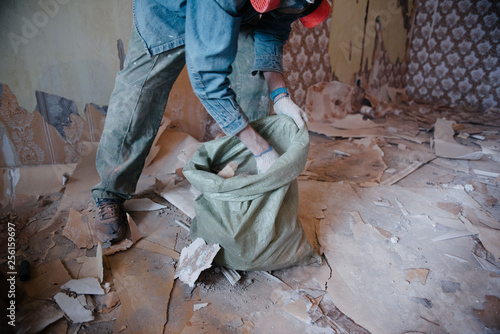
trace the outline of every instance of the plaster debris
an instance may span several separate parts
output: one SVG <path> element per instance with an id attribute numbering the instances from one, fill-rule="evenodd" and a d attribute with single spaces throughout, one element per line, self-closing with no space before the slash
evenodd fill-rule
<path id="1" fill-rule="evenodd" d="M 383 207 L 392 207 L 392 205 L 388 200 L 380 198 L 378 198 L 377 201 L 373 201 L 373 202 L 376 206 Z"/>
<path id="2" fill-rule="evenodd" d="M 150 166 L 152 162 L 156 157 L 160 150 L 162 146 L 163 145 L 159 145 L 159 140 L 163 138 L 163 134 L 166 129 L 170 126 L 171 121 L 168 117 L 164 117 L 159 128 L 156 136 L 147 157 L 146 157 L 144 165 L 145 170 Z M 162 142 L 162 144 L 168 144 L 166 143 Z"/>
<path id="3" fill-rule="evenodd" d="M 454 232 L 449 232 L 441 235 L 432 239 L 432 241 L 440 241 L 447 240 L 451 239 L 464 237 L 469 236 L 477 234 L 476 233 L 468 231 L 452 231 Z"/>
<path id="4" fill-rule="evenodd" d="M 413 161 L 412 164 L 407 167 L 396 174 L 393 175 L 387 179 L 384 180 L 379 184 L 384 185 L 390 185 L 394 184 L 407 176 L 416 170 L 421 166 L 423 165 L 423 163 L 418 161 Z"/>
<path id="5" fill-rule="evenodd" d="M 398 199 L 399 198 L 395 198 L 395 201 L 399 208 L 403 214 L 404 216 L 408 216 L 409 214 L 409 213 L 404 206 Z"/>
<path id="6" fill-rule="evenodd" d="M 93 277 L 98 279 L 102 284 L 103 280 L 103 257 L 102 248 L 99 243 L 96 250 L 96 257 L 79 257 L 75 260 L 79 263 L 83 264 L 78 273 L 78 278 L 84 278 Z"/>
<path id="7" fill-rule="evenodd" d="M 177 220 L 174 221 L 181 227 L 189 232 L 190 230 L 190 226 L 187 224 L 181 221 Z"/>
<path id="8" fill-rule="evenodd" d="M 235 162 L 230 162 L 219 172 L 216 174 L 226 179 L 230 178 L 234 176 L 237 168 L 238 168 L 238 164 L 234 163 Z"/>
<path id="9" fill-rule="evenodd" d="M 173 259 L 178 260 L 180 255 L 179 254 L 179 253 L 172 249 L 156 242 L 148 239 L 149 238 L 144 238 L 146 239 L 142 239 L 135 244 L 135 247 L 138 248 L 150 251 L 155 253 L 167 255 Z"/>
<path id="10" fill-rule="evenodd" d="M 283 310 L 293 316 L 297 319 L 307 324 L 311 324 L 311 320 L 307 312 L 308 312 L 308 308 L 305 301 L 301 298 L 296 298 L 298 299 L 294 301 L 287 304 L 282 307 L 282 311 Z"/>
<path id="11" fill-rule="evenodd" d="M 86 308 L 89 306 L 84 295 L 80 295 L 75 298 L 67 295 L 67 294 L 60 292 L 54 296 L 54 299 L 61 309 L 71 322 L 76 323 L 82 323 L 94 320 L 94 317 L 91 310 Z"/>
<path id="12" fill-rule="evenodd" d="M 90 249 L 98 245 L 98 241 L 95 235 L 94 220 L 88 218 L 88 217 L 73 209 L 70 209 L 69 217 L 68 221 L 63 230 L 63 236 L 67 237 L 71 241 L 80 248 L 85 248 Z"/>
<path id="13" fill-rule="evenodd" d="M 154 150 L 148 157 L 149 164 L 145 165 L 144 174 L 154 176 L 160 179 L 164 179 L 166 175 L 174 173 L 178 168 L 182 168 L 202 143 L 197 140 L 188 134 L 171 128 L 165 128 L 162 132 L 157 135 Z M 164 127 L 168 127 L 170 120 L 163 120 Z"/>
<path id="14" fill-rule="evenodd" d="M 364 93 L 359 87 L 348 85 L 339 81 L 332 81 L 330 82 L 323 82 L 310 86 L 308 89 L 305 112 L 307 112 L 309 120 L 312 121 L 331 120 L 345 117 L 348 114 L 353 112 L 357 108 L 356 103 L 363 98 Z"/>
<path id="15" fill-rule="evenodd" d="M 255 326 L 255 325 L 252 321 L 248 320 L 243 320 L 243 325 L 237 328 L 240 331 L 244 334 L 250 334 L 254 328 Z"/>
<path id="16" fill-rule="evenodd" d="M 500 177 L 500 173 L 488 171 L 481 170 L 477 169 L 473 169 L 473 172 L 478 175 L 494 178 L 496 178 Z"/>
<path id="17" fill-rule="evenodd" d="M 224 276 L 226 277 L 232 286 L 234 286 L 241 278 L 241 276 L 236 270 L 224 267 L 225 266 L 221 266 L 219 267 Z"/>
<path id="18" fill-rule="evenodd" d="M 119 252 L 124 251 L 132 247 L 133 243 L 133 241 L 129 239 L 124 239 L 119 242 L 111 246 L 105 251 L 104 255 L 109 256 Z"/>
<path id="19" fill-rule="evenodd" d="M 370 332 L 355 322 L 345 314 L 334 304 L 329 296 L 322 291 L 323 294 L 311 300 L 312 304 L 311 308 L 308 311 L 308 315 L 316 326 L 322 328 L 318 333 L 326 333 L 330 334 L 343 333 L 370 334 Z M 332 331 L 328 331 L 329 328 Z"/>
<path id="20" fill-rule="evenodd" d="M 460 332 L 483 333 L 499 313 L 480 296 L 496 296 L 500 265 L 500 229 L 498 199 L 499 131 L 490 124 L 498 120 L 498 112 L 486 122 L 482 113 L 470 114 L 468 118 L 458 110 L 416 103 L 395 106 L 386 98 L 373 93 L 372 108 L 365 116 L 352 107 L 349 118 L 345 110 L 311 110 L 309 161 L 299 179 L 299 219 L 313 248 L 326 259 L 322 266 L 299 266 L 271 272 L 246 272 L 242 280 L 240 273 L 214 265 L 215 249 L 205 251 L 213 257 L 199 264 L 207 267 L 202 273 L 188 275 L 194 286 L 174 283 L 176 265 L 184 274 L 180 251 L 190 243 L 189 226 L 194 201 L 200 193 L 184 180 L 182 168 L 201 143 L 170 127 L 165 119 L 139 182 L 135 200 L 125 202 L 136 223 L 120 249 L 128 250 L 103 256 L 101 245 L 92 247 L 90 237 L 77 238 L 70 227 L 82 234 L 93 222 L 94 208 L 89 188 L 100 181 L 95 166 L 96 144 L 84 144 L 80 161 L 76 166 L 3 170 L 5 185 L 15 190 L 14 211 L 34 201 L 34 215 L 18 212 L 23 217 L 15 221 L 19 231 L 19 255 L 30 261 L 33 269 L 32 278 L 22 283 L 31 298 L 49 298 L 75 282 L 92 281 L 92 287 L 107 294 L 91 296 L 97 306 L 94 320 L 85 324 L 85 331 L 94 332 L 100 328 L 100 322 L 114 321 L 114 333 L 159 332 L 199 333 L 223 331 L 212 324 L 242 333 L 272 333 L 279 329 L 286 333 L 332 334 L 337 333 L 373 333 Z M 436 157 L 435 148 L 440 146 L 439 129 L 432 131 L 439 118 L 452 122 L 451 144 L 460 151 L 464 148 L 483 154 L 479 160 Z M 40 316 L 42 331 L 78 332 L 80 325 L 69 323 L 55 302 L 39 299 L 56 310 Z M 173 205 L 159 206 L 148 199 L 163 193 L 172 192 L 167 200 Z M 327 96 L 313 105 L 349 104 L 354 100 L 329 100 Z M 57 197 L 43 192 L 60 192 L 63 173 L 70 176 L 64 194 Z M 198 248 L 188 259 L 193 266 L 206 255 Z M 50 268 L 55 274 L 38 271 L 46 266 L 45 259 L 62 259 Z M 92 309 L 89 296 L 81 295 L 75 301 Z M 10 204 L 9 199 L 0 201 L 5 208 Z M 479 309 L 484 301 L 484 310 L 470 311 L 472 307 Z M 73 291 L 91 293 L 73 286 Z M 86 256 L 95 250 L 96 257 Z M 103 284 L 105 270 L 108 283 Z M 316 134 L 321 129 L 327 136 Z"/>
<path id="21" fill-rule="evenodd" d="M 467 260 L 462 258 L 451 254 L 445 253 L 444 254 L 444 255 L 452 259 L 461 263 L 466 263 L 470 261 Z"/>
<path id="22" fill-rule="evenodd" d="M 339 150 L 334 150 L 334 153 L 342 156 L 348 157 L 352 156 L 348 153 L 346 153 Z"/>
<path id="23" fill-rule="evenodd" d="M 434 131 L 434 148 L 436 155 L 447 158 L 458 159 L 476 160 L 480 159 L 483 155 L 482 151 L 466 146 L 462 145 L 455 141 L 454 136 L 454 132 L 453 126 L 454 122 L 440 118 L 436 120 Z"/>
<path id="24" fill-rule="evenodd" d="M 77 294 L 101 295 L 106 294 L 100 284 L 98 279 L 93 277 L 86 277 L 88 278 L 73 279 L 61 286 L 61 289 L 68 290 Z"/>
<path id="25" fill-rule="evenodd" d="M 191 287 L 194 287 L 194 284 L 202 271 L 211 267 L 212 262 L 220 248 L 219 244 L 207 245 L 203 239 L 198 238 L 190 245 L 182 249 L 178 267 L 177 268 L 175 274 L 175 278 L 179 278 L 183 282 L 187 284 Z"/>
<path id="26" fill-rule="evenodd" d="M 499 267 L 496 265 L 487 260 L 480 257 L 475 254 L 473 254 L 474 257 L 484 270 L 492 272 L 500 275 L 500 267 Z"/>
<path id="27" fill-rule="evenodd" d="M 203 308 L 208 306 L 209 303 L 197 303 L 199 304 L 194 304 L 193 307 L 193 311 L 197 311 Z"/>

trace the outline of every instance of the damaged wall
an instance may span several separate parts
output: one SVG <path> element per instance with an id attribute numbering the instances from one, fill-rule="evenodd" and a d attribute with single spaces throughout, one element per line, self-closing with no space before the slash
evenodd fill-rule
<path id="1" fill-rule="evenodd" d="M 84 104 L 92 102 L 99 105 L 106 105 L 114 85 L 114 77 L 120 65 L 117 55 L 117 39 L 124 40 L 126 49 L 132 25 L 132 1 L 95 1 L 56 0 L 26 1 L 5 0 L 0 3 L 0 42 L 2 46 L 2 61 L 0 65 L 0 83 L 8 85 L 17 98 L 19 105 L 31 112 L 35 109 L 37 103 L 35 92 L 41 91 L 60 96 L 75 102 L 79 112 L 83 114 Z"/>
<path id="2" fill-rule="evenodd" d="M 54 121 L 55 127 L 46 121 L 41 111 L 30 112 L 19 106 L 16 98 L 8 86 L 0 85 L 0 131 L 2 147 L 2 153 L 0 157 L 0 166 L 12 167 L 51 164 L 65 164 L 77 162 L 82 148 L 83 141 L 99 142 L 104 122 L 105 110 L 92 103 L 87 104 L 84 110 L 85 120 L 77 114 L 74 102 L 57 96 L 39 92 L 40 99 L 44 101 L 44 110 L 52 119 L 52 115 L 66 115 L 62 117 L 55 117 Z"/>
<path id="3" fill-rule="evenodd" d="M 132 1 L 88 1 L 84 2 L 65 0 L 19 1 L 8 0 L 0 3 L 1 50 L 0 77 L 0 104 L 1 140 L 3 149 L 0 158 L 0 166 L 20 166 L 77 162 L 80 155 L 82 141 L 99 141 L 106 108 L 97 106 L 107 104 L 114 82 L 114 77 L 120 66 L 117 48 L 117 40 L 127 41 L 131 28 Z"/>
<path id="4" fill-rule="evenodd" d="M 21 1 L 7 0 L 0 2 L 0 26 L 3 32 L 0 36 L 1 49 L 0 76 L 0 141 L 2 148 L 0 165 L 9 167 L 46 164 L 73 163 L 79 159 L 82 141 L 98 141 L 116 75 L 124 59 L 132 26 L 132 0 L 122 1 L 83 1 L 59 0 Z M 198 138 L 203 137 L 206 125 L 204 121 L 208 116 L 192 91 L 187 75 L 184 71 L 174 86 L 166 110 L 174 125 Z"/>
<path id="5" fill-rule="evenodd" d="M 334 4 L 331 23 L 329 53 L 333 79 L 352 85 L 356 84 L 367 90 L 381 86 L 387 83 L 392 87 L 404 87 L 404 74 L 406 70 L 404 63 L 406 56 L 407 41 L 413 4 L 412 0 L 362 0 L 358 1 L 338 0 Z M 377 72 L 373 75 L 372 70 L 377 67 Z"/>
<path id="6" fill-rule="evenodd" d="M 0 166 L 17 166 L 76 162 L 80 154 L 82 141 L 99 140 L 102 127 L 102 121 L 114 84 L 114 79 L 125 55 L 132 25 L 132 0 L 122 1 L 115 0 L 103 2 L 94 0 L 82 2 L 67 0 L 49 0 L 22 2 L 10 0 L 0 2 L 0 26 L 4 32 L 0 36 L 2 60 L 0 64 L 0 87 L 4 92 L 0 97 L 0 134 L 3 149 L 0 158 Z M 330 70 L 326 53 L 329 31 L 329 20 L 314 29 L 307 29 L 298 23 L 294 24 L 290 41 L 285 48 L 284 60 L 290 92 L 299 105 L 304 106 L 307 87 L 317 82 L 328 81 Z M 172 126 L 187 132 L 198 140 L 211 137 L 217 131 L 215 126 L 192 90 L 186 71 L 184 70 L 172 89 L 166 111 Z M 98 119 L 94 122 L 87 114 L 87 110 L 100 111 L 92 114 Z M 99 135 L 91 136 L 85 133 L 86 129 L 94 129 Z"/>
<path id="7" fill-rule="evenodd" d="M 385 85 L 398 88 L 405 88 L 410 99 L 428 103 L 432 103 L 453 107 L 463 107 L 478 111 L 483 111 L 491 107 L 498 107 L 500 96 L 500 50 L 499 46 L 500 32 L 499 24 L 500 10 L 500 2 L 492 0 L 482 0 L 440 1 L 436 0 L 408 1 L 397 0 L 385 1 L 368 0 L 352 2 L 353 1 L 335 1 L 335 9 L 332 17 L 329 52 L 332 71 L 332 78 L 348 84 L 357 85 L 369 91 L 374 91 Z"/>

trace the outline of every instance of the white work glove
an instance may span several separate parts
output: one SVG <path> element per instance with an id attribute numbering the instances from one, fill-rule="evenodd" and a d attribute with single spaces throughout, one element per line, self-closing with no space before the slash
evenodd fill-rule
<path id="1" fill-rule="evenodd" d="M 276 152 L 272 146 L 268 150 L 264 152 L 257 156 L 254 156 L 256 161 L 258 173 L 259 174 L 265 173 L 279 157 L 278 153 Z"/>
<path id="2" fill-rule="evenodd" d="M 279 115 L 285 115 L 291 117 L 294 121 L 298 128 L 302 128 L 308 120 L 306 113 L 299 107 L 293 102 L 289 96 L 285 96 L 278 99 L 274 104 L 274 111 Z"/>

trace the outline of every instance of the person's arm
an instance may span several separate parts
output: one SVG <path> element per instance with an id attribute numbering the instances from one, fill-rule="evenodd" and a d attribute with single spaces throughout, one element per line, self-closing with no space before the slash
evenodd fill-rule
<path id="1" fill-rule="evenodd" d="M 273 108 L 276 113 L 284 115 L 291 117 L 300 129 L 307 121 L 307 116 L 304 111 L 293 102 L 289 96 L 284 79 L 282 74 L 277 72 L 271 72 L 267 71 L 263 72 L 273 100 Z"/>
<path id="2" fill-rule="evenodd" d="M 271 92 L 279 88 L 287 87 L 286 86 L 285 81 L 282 74 L 277 72 L 264 71 L 263 73 L 270 92 Z M 280 95 L 276 96 L 279 97 Z"/>
<path id="3" fill-rule="evenodd" d="M 284 45 L 288 39 L 291 29 L 291 24 L 299 17 L 295 15 L 280 15 L 277 17 L 272 12 L 263 14 L 255 30 L 255 51 L 256 55 L 252 69 L 252 73 L 256 74 L 260 72 L 263 74 L 269 89 L 273 103 L 273 108 L 276 113 L 291 117 L 300 129 L 308 120 L 306 114 L 293 102 L 289 96 L 283 76 L 282 55 Z"/>
<path id="4" fill-rule="evenodd" d="M 245 128 L 236 135 L 243 144 L 251 151 L 254 156 L 258 156 L 264 152 L 270 149 L 270 145 L 249 123 Z"/>
<path id="5" fill-rule="evenodd" d="M 252 153 L 255 157 L 259 174 L 265 172 L 279 156 L 265 139 L 258 134 L 250 125 L 246 116 L 236 100 L 235 92 L 231 88 L 227 77 L 230 72 L 230 67 L 236 55 L 238 33 L 241 19 L 237 15 L 236 3 L 227 2 L 223 7 L 213 1 L 199 0 L 189 0 L 187 4 L 186 27 L 186 62 L 191 83 L 194 91 L 204 106 L 226 134 L 236 136 Z"/>

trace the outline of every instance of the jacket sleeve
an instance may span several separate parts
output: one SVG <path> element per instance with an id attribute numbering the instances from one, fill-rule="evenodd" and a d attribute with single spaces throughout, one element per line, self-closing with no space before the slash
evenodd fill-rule
<path id="1" fill-rule="evenodd" d="M 262 17 L 257 26 L 254 33 L 255 43 L 255 58 L 252 70 L 252 74 L 255 74 L 260 71 L 267 71 L 283 73 L 282 54 L 283 56 L 283 47 L 288 39 L 291 29 L 291 24 L 300 17 L 296 15 L 282 15 L 272 12 L 262 14 Z"/>
<path id="2" fill-rule="evenodd" d="M 230 87 L 228 76 L 231 71 L 231 65 L 236 57 L 239 28 L 241 20 L 237 14 L 236 1 L 188 0 L 186 10 L 186 62 L 191 83 L 195 93 L 210 114 L 221 127 L 225 133 L 232 135 L 238 133 L 248 124 L 248 120 L 236 101 L 235 93 Z"/>

